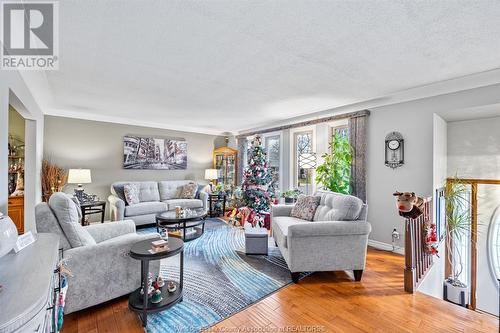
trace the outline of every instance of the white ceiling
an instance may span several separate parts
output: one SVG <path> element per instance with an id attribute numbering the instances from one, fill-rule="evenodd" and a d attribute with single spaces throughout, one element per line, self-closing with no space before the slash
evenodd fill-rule
<path id="1" fill-rule="evenodd" d="M 235 132 L 285 120 L 293 117 L 393 94 L 415 87 L 489 70 L 500 68 L 500 1 L 277 1 L 200 1 L 60 0 L 60 71 L 45 72 L 48 85 L 38 84 L 34 93 L 44 112 L 51 114 L 215 133 L 226 131 Z"/>

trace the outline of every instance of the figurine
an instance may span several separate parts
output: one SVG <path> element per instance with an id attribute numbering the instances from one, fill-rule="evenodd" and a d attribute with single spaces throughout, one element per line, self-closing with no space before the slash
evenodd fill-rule
<path id="1" fill-rule="evenodd" d="M 24 194 L 24 178 L 22 172 L 17 171 L 16 187 L 14 191 L 14 192 L 10 195 L 14 197 L 19 196 L 23 196 Z"/>
<path id="2" fill-rule="evenodd" d="M 165 284 L 165 283 L 161 276 L 158 276 L 156 280 L 157 283 L 159 288 L 162 288 Z"/>
<path id="3" fill-rule="evenodd" d="M 172 281 L 169 281 L 167 284 L 167 289 L 169 293 L 171 293 L 175 292 L 177 288 L 176 284 Z"/>
<path id="4" fill-rule="evenodd" d="M 163 299 L 161 294 L 161 290 L 157 289 L 155 289 L 152 296 L 151 301 L 152 303 L 157 304 L 155 303 L 160 303 L 162 300 Z"/>

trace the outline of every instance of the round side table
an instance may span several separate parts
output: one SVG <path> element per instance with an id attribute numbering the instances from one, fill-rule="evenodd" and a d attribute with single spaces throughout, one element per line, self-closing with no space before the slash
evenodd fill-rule
<path id="1" fill-rule="evenodd" d="M 152 242 L 160 239 L 151 239 L 135 243 L 130 250 L 130 256 L 141 261 L 141 286 L 129 295 L 129 308 L 133 311 L 138 313 L 142 323 L 143 327 L 147 326 L 147 314 L 162 311 L 174 305 L 182 300 L 183 294 L 183 277 L 184 255 L 183 257 L 184 242 L 178 238 L 171 237 L 168 241 L 168 250 L 162 252 L 154 253 L 148 252 L 152 247 Z M 162 301 L 158 303 L 152 303 L 148 295 L 148 287 L 149 261 L 171 257 L 180 253 L 180 276 L 179 283 L 173 281 L 177 287 L 174 292 L 168 292 L 167 287 L 169 280 L 165 280 L 165 286 L 161 288 L 162 297 Z M 141 289 L 144 285 L 144 293 L 141 295 Z"/>

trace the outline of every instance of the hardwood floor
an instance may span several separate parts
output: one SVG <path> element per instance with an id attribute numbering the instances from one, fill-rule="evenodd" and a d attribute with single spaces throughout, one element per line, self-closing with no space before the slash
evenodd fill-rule
<path id="1" fill-rule="evenodd" d="M 491 332 L 499 332 L 498 319 L 492 316 L 472 311 L 420 293 L 408 294 L 403 291 L 403 269 L 404 257 L 369 248 L 367 266 L 361 282 L 354 282 L 352 273 L 337 272 L 333 273 L 316 273 L 296 283 L 286 287 L 244 310 L 210 328 L 206 332 L 237 332 L 236 327 L 243 333 L 246 327 L 248 332 L 302 332 L 337 332 Z M 144 332 L 136 315 L 127 309 L 127 298 L 122 298 L 99 306 L 66 316 L 62 333 Z"/>

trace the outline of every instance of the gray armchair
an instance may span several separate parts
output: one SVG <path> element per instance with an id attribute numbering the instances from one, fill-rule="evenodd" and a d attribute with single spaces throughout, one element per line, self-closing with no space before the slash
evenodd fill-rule
<path id="1" fill-rule="evenodd" d="M 60 238 L 60 243 L 64 250 L 64 257 L 67 261 L 67 266 L 74 276 L 68 278 L 68 289 L 65 308 L 66 314 L 90 307 L 124 295 L 128 294 L 140 286 L 140 261 L 130 258 L 129 253 L 131 246 L 138 241 L 156 238 L 156 234 L 140 235 L 136 233 L 135 223 L 129 220 L 114 222 L 83 227 L 79 224 L 77 208 L 65 194 L 57 193 L 50 198 L 49 203 L 40 203 L 35 208 L 37 232 L 44 232 L 57 234 Z M 160 261 L 151 261 L 150 266 L 150 272 L 158 274 Z"/>

